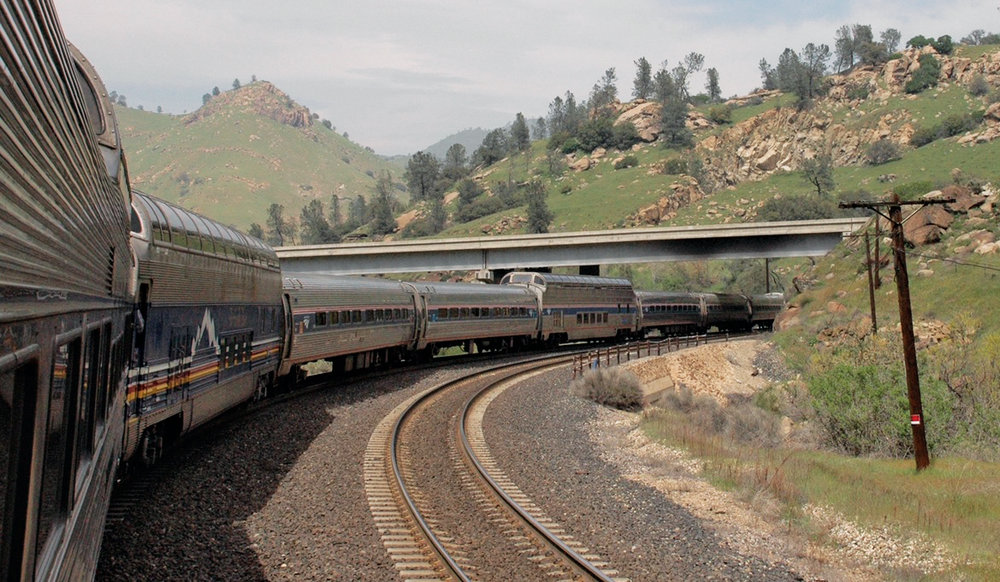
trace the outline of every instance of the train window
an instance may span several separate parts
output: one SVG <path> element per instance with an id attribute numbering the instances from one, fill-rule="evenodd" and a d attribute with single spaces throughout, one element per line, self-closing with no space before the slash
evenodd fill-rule
<path id="1" fill-rule="evenodd" d="M 97 328 L 90 331 L 87 335 L 87 340 L 85 348 L 85 356 L 82 362 L 83 370 L 77 421 L 76 446 L 76 460 L 77 465 L 92 456 L 93 451 L 97 398 L 97 394 L 100 389 L 101 351 L 101 330 Z"/>
<path id="2" fill-rule="evenodd" d="M 607 313 L 603 313 L 603 323 L 608 323 L 608 315 Z"/>
<path id="3" fill-rule="evenodd" d="M 354 310 L 350 311 L 351 317 L 350 321 L 353 323 L 360 323 L 362 320 L 362 314 L 360 310 Z"/>
<path id="4" fill-rule="evenodd" d="M 399 320 L 404 318 L 404 316 L 401 309 L 397 308 L 396 308 L 394 309 L 393 310 L 393 317 L 395 320 Z"/>
<path id="5" fill-rule="evenodd" d="M 458 318 L 460 312 L 459 308 L 453 307 L 454 308 L 449 308 L 449 318 Z"/>
<path id="6" fill-rule="evenodd" d="M 583 324 L 583 315 L 582 313 L 578 313 L 577 316 L 577 324 Z"/>
<path id="7" fill-rule="evenodd" d="M 49 537 L 53 532 L 56 524 L 65 517 L 71 504 L 68 485 L 74 481 L 68 452 L 74 432 L 73 427 L 74 410 L 79 386 L 80 356 L 80 338 L 57 346 L 52 369 L 44 443 L 44 454 L 36 547 L 36 557 L 41 554 Z"/>
<path id="8" fill-rule="evenodd" d="M 471 307 L 470 312 L 471 317 L 478 318 L 480 315 L 480 308 L 476 307 Z"/>
<path id="9" fill-rule="evenodd" d="M 29 481 L 32 458 L 32 445 L 37 391 L 35 387 L 37 381 L 38 367 L 36 362 L 30 362 L 15 369 L 0 373 L 0 437 L 2 444 L 0 448 L 0 499 L 8 500 L 7 507 L 12 513 L 0 512 L 0 530 L 4 535 L 5 548 L 0 565 L 0 576 L 4 579 L 19 579 L 20 561 L 23 552 L 29 491 Z"/>
<path id="10" fill-rule="evenodd" d="M 328 320 L 330 325 L 338 325 L 340 322 L 340 311 L 329 311 L 328 314 Z"/>
<path id="11" fill-rule="evenodd" d="M 373 310 L 369 309 L 367 309 L 364 313 L 364 321 L 367 322 L 372 322 L 374 319 L 374 314 Z"/>
<path id="12" fill-rule="evenodd" d="M 449 312 L 448 308 L 439 308 L 437 312 L 437 316 L 439 320 L 443 319 L 447 319 L 449 316 Z"/>
<path id="13" fill-rule="evenodd" d="M 315 315 L 315 325 L 318 327 L 326 326 L 328 320 L 326 312 L 317 312 Z"/>
<path id="14" fill-rule="evenodd" d="M 468 318 L 470 313 L 470 308 L 466 307 L 462 307 L 460 310 L 460 317 L 463 318 Z"/>

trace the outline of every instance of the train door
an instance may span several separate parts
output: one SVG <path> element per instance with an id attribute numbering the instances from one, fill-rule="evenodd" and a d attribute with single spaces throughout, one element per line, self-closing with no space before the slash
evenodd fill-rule
<path id="1" fill-rule="evenodd" d="M 170 339 L 168 357 L 167 383 L 168 405 L 173 404 L 182 399 L 186 400 L 188 396 L 187 391 L 189 385 L 187 373 L 190 367 L 192 346 L 191 344 L 192 334 L 187 326 L 172 326 L 170 332 Z"/>

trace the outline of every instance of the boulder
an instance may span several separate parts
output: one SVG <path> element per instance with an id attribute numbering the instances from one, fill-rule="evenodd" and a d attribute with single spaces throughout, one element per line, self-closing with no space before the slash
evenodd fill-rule
<path id="1" fill-rule="evenodd" d="M 574 162 L 570 166 L 570 168 L 575 171 L 585 171 L 590 169 L 592 165 L 591 159 L 585 156 L 580 159 Z"/>

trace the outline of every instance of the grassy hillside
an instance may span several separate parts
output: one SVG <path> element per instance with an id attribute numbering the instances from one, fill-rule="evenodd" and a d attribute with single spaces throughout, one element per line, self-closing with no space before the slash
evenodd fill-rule
<path id="1" fill-rule="evenodd" d="M 253 221 L 265 225 L 268 207 L 274 202 L 285 205 L 285 217 L 297 217 L 301 208 L 312 199 L 320 198 L 328 209 L 332 194 L 346 199 L 370 194 L 379 173 L 389 170 L 395 178 L 402 174 L 400 169 L 314 120 L 305 108 L 297 105 L 270 84 L 259 82 L 220 94 L 197 112 L 182 117 L 118 107 L 117 111 L 134 187 L 202 213 L 221 222 L 246 230 Z"/>

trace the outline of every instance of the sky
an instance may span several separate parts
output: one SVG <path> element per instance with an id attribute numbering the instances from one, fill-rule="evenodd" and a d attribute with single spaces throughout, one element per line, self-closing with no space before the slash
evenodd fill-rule
<path id="1" fill-rule="evenodd" d="M 717 68 L 723 96 L 744 95 L 760 85 L 758 62 L 764 57 L 774 66 L 785 47 L 798 51 L 809 42 L 833 46 L 836 29 L 845 24 L 870 24 L 876 36 L 888 27 L 900 30 L 903 43 L 917 34 L 935 38 L 948 33 L 956 41 L 977 29 L 1000 33 L 1000 0 L 848 0 L 807 2 L 803 0 L 632 0 L 623 3 L 592 0 L 362 0 L 52 0 L 66 35 L 94 64 L 108 89 L 126 96 L 129 105 L 176 114 L 195 111 L 212 88 L 231 89 L 235 78 L 246 84 L 253 77 L 270 82 L 360 144 L 385 155 L 411 154 L 461 130 L 478 127 L 491 129 L 509 124 L 519 112 L 530 118 L 546 115 L 550 101 L 568 91 L 583 101 L 608 68 L 615 67 L 619 99 L 630 100 L 636 60 L 643 56 L 657 69 L 665 60 L 670 69 L 691 52 L 704 54 L 704 69 Z M 704 71 L 691 77 L 691 94 L 704 90 Z"/>

